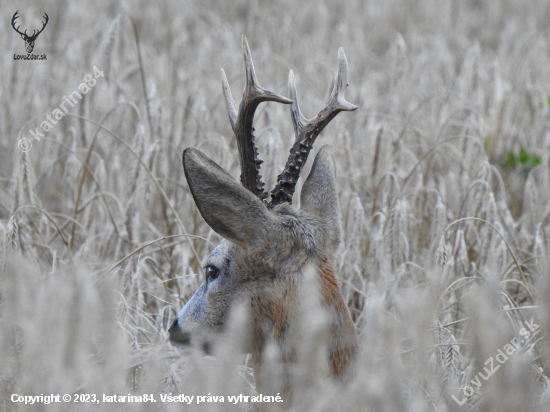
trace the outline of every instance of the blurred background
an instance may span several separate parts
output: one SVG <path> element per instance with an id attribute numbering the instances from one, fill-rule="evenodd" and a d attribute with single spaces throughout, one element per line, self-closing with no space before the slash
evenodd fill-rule
<path id="1" fill-rule="evenodd" d="M 340 114 L 322 133 L 313 151 L 328 143 L 336 149 L 343 240 L 334 267 L 361 340 L 355 378 L 345 387 L 317 378 L 303 386 L 292 410 L 479 411 L 544 411 L 549 409 L 550 296 L 548 254 L 550 163 L 550 94 L 549 5 L 547 1 L 403 0 L 371 1 L 106 1 L 5 1 L 0 5 L 2 49 L 0 61 L 0 407 L 5 410 L 110 410 L 110 404 L 23 405 L 10 401 L 12 394 L 156 394 L 157 404 L 120 403 L 115 410 L 250 410 L 251 405 L 205 404 L 187 406 L 160 402 L 160 394 L 249 394 L 255 391 L 249 358 L 232 353 L 230 344 L 215 357 L 182 356 L 166 343 L 168 325 L 204 279 L 202 265 L 219 238 L 204 222 L 193 202 L 180 164 L 183 149 L 196 146 L 238 179 L 238 152 L 223 100 L 220 67 L 225 69 L 237 105 L 245 82 L 240 36 L 247 36 L 260 85 L 286 96 L 289 69 L 294 70 L 301 109 L 306 117 L 314 117 L 327 100 L 336 71 L 338 47 L 344 47 L 350 67 L 346 99 L 360 107 L 354 112 Z M 272 189 L 294 138 L 288 106 L 266 103 L 256 111 L 255 126 L 265 184 Z M 483 368 L 532 320 L 538 326 L 494 375 Z M 14 55 L 26 55 L 25 42 L 10 24 L 17 9 L 20 30 L 40 29 L 46 12 L 50 21 L 36 40 L 33 53 L 47 56 L 47 60 L 15 60 Z M 73 105 L 39 141 L 31 135 L 85 81 L 91 90 Z"/>

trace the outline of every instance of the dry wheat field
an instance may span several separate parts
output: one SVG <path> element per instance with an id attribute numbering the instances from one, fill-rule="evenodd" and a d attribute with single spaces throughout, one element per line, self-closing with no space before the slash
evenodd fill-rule
<path id="1" fill-rule="evenodd" d="M 46 1 L 38 2 L 5 0 L 1 5 L 0 115 L 0 411 L 225 411 L 280 410 L 282 406 L 294 411 L 549 411 L 550 405 L 550 146 L 550 6 L 547 1 L 418 0 L 217 1 Z M 235 352 L 231 334 L 213 357 L 192 351 L 182 354 L 167 342 L 169 327 L 176 314 L 204 279 L 204 260 L 220 238 L 204 222 L 193 201 L 182 169 L 181 154 L 186 147 L 197 147 L 237 178 L 239 174 L 237 149 L 223 100 L 220 68 L 224 68 L 237 103 L 244 84 L 241 35 L 247 36 L 260 84 L 287 97 L 288 70 L 294 70 L 302 110 L 307 118 L 315 116 L 326 100 L 336 71 L 338 47 L 344 47 L 350 67 L 346 99 L 360 108 L 337 117 L 322 133 L 312 153 L 327 143 L 335 148 L 343 238 L 333 266 L 360 339 L 352 379 L 344 385 L 318 376 L 302 376 L 293 405 L 229 401 L 229 397 L 257 393 L 249 356 Z M 294 138 L 288 106 L 264 102 L 256 113 L 255 128 L 266 186 L 273 187 Z M 47 60 L 16 60 L 13 55 L 25 54 L 25 44 L 10 22 L 18 9 L 21 29 L 39 28 L 45 12 L 50 20 L 36 41 L 33 54 L 47 54 Z M 315 334 L 305 342 L 298 368 L 318 361 Z M 25 396 L 68 394 L 72 402 L 24 404 Z M 105 402 L 103 395 L 152 396 L 157 402 Z M 81 100 L 68 104 L 69 97 L 84 81 L 90 89 Z M 194 396 L 193 402 L 169 402 L 167 396 Z M 54 121 L 48 132 L 38 129 L 49 114 Z M 271 368 L 277 380 L 277 353 L 271 353 Z M 43 133 L 39 141 L 29 131 Z"/>

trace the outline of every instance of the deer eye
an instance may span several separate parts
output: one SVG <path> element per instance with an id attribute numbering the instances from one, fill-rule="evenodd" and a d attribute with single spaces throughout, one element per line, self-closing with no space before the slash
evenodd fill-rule
<path id="1" fill-rule="evenodd" d="M 214 280 L 218 277 L 219 271 L 220 270 L 216 267 L 211 265 L 207 265 L 209 266 L 206 266 L 205 271 L 207 280 Z"/>

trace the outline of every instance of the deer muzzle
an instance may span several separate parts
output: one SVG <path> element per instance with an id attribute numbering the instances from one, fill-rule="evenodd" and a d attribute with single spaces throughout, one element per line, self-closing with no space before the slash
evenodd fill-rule
<path id="1" fill-rule="evenodd" d="M 183 331 L 179 325 L 177 317 L 176 319 L 172 324 L 168 330 L 169 334 L 170 343 L 173 345 L 190 345 L 191 341 L 190 337 L 190 333 Z"/>

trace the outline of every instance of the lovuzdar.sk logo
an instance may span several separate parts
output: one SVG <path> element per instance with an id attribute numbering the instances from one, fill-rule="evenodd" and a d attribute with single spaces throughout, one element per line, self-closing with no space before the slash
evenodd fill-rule
<path id="1" fill-rule="evenodd" d="M 13 29 L 19 34 L 25 42 L 25 47 L 28 55 L 22 55 L 14 54 L 14 60 L 46 60 L 47 58 L 46 54 L 38 55 L 32 54 L 36 40 L 40 34 L 45 28 L 49 20 L 48 14 L 44 13 L 44 18 L 45 20 L 41 29 L 37 31 L 38 30 L 34 29 L 32 35 L 27 35 L 27 28 L 24 32 L 20 31 L 20 27 L 18 24 L 16 27 L 16 21 L 19 16 L 17 10 L 13 16 L 11 22 Z"/>

